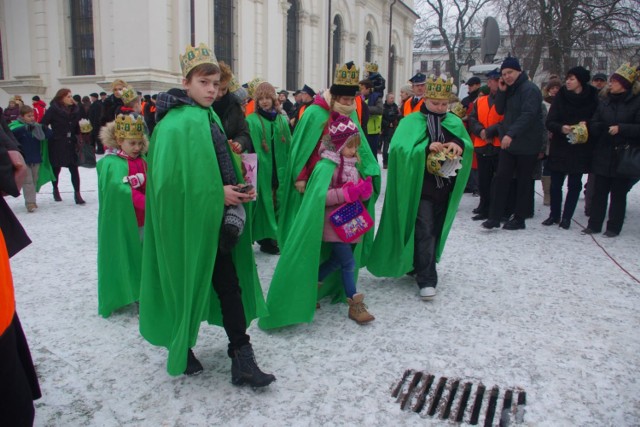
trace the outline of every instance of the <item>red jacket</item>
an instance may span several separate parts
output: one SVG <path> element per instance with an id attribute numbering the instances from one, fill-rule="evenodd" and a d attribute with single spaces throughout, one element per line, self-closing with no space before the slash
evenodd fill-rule
<path id="1" fill-rule="evenodd" d="M 46 103 L 40 100 L 41 101 L 34 101 L 32 105 L 34 110 L 34 115 L 37 122 L 40 123 L 42 119 L 44 116 L 46 109 Z"/>

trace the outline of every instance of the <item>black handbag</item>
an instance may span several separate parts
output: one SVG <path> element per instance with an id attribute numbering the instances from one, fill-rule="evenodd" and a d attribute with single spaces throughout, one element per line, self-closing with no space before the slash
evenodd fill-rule
<path id="1" fill-rule="evenodd" d="M 640 146 L 636 146 L 627 144 L 618 150 L 618 157 L 617 174 L 631 178 L 636 178 L 640 177 Z"/>

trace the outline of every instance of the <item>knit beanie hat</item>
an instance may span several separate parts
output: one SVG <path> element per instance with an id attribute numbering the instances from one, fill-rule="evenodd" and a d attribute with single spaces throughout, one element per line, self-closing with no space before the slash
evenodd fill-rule
<path id="1" fill-rule="evenodd" d="M 579 81 L 582 87 L 584 87 L 588 84 L 591 79 L 590 71 L 580 66 L 572 67 L 567 73 L 567 77 L 572 74 Z"/>
<path id="2" fill-rule="evenodd" d="M 512 69 L 518 71 L 522 71 L 522 69 L 519 62 L 517 58 L 509 56 L 503 62 L 500 68 L 501 71 L 508 68 L 508 69 Z"/>
<path id="3" fill-rule="evenodd" d="M 353 121 L 346 116 L 334 111 L 331 115 L 331 121 L 329 125 L 329 135 L 337 153 L 340 153 L 342 149 L 346 144 L 349 139 L 355 135 L 359 135 L 359 130 Z"/>

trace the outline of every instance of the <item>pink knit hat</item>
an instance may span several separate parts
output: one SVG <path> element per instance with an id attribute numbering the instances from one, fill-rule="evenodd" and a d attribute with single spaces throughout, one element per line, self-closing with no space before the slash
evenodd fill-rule
<path id="1" fill-rule="evenodd" d="M 355 135 L 359 135 L 359 130 L 355 123 L 349 118 L 337 112 L 332 112 L 331 117 L 331 121 L 329 125 L 329 135 L 337 153 L 339 153 L 345 145 L 348 140 Z"/>

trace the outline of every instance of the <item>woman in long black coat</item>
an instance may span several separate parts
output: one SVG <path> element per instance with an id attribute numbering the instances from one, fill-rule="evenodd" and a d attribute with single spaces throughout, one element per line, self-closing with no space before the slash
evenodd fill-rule
<path id="1" fill-rule="evenodd" d="M 617 174 L 617 168 L 621 151 L 625 145 L 640 146 L 640 82 L 636 81 L 637 71 L 627 64 L 622 66 L 611 76 L 608 90 L 605 97 L 601 100 L 597 110 L 589 124 L 589 132 L 597 141 L 594 148 L 592 164 L 592 171 L 595 176 L 595 187 L 588 226 L 582 232 L 586 234 L 600 233 L 606 215 L 608 200 L 610 195 L 609 215 L 604 236 L 609 237 L 617 237 L 621 231 L 625 217 L 627 193 L 632 187 L 632 178 Z"/>
<path id="2" fill-rule="evenodd" d="M 550 200 L 550 215 L 542 224 L 547 226 L 559 223 L 560 227 L 568 229 L 577 204 L 582 187 L 582 175 L 590 170 L 592 144 L 590 140 L 580 144 L 570 144 L 566 136 L 572 132 L 571 126 L 588 121 L 593 116 L 598 104 L 598 91 L 589 84 L 590 78 L 590 72 L 582 67 L 574 67 L 567 72 L 565 84 L 554 98 L 546 119 L 546 127 L 552 134 L 547 165 L 551 177 Z M 562 208 L 563 189 L 564 182 L 568 176 L 568 188 L 563 211 Z"/>
<path id="3" fill-rule="evenodd" d="M 80 193 L 80 180 L 78 168 L 78 157 L 76 149 L 80 117 L 79 108 L 73 100 L 70 89 L 63 88 L 58 91 L 52 101 L 50 107 L 46 112 L 41 123 L 45 127 L 49 126 L 54 134 L 49 141 L 49 159 L 56 179 L 52 183 L 54 200 L 62 201 L 58 186 L 61 168 L 66 166 L 69 170 L 74 191 L 74 197 L 76 204 L 85 204 Z"/>

